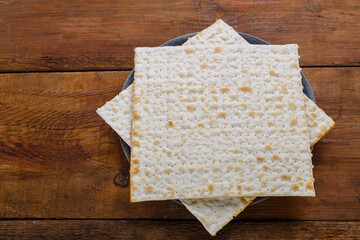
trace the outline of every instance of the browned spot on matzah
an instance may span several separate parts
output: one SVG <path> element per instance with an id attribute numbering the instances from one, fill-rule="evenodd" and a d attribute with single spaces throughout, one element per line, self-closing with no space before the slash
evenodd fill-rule
<path id="1" fill-rule="evenodd" d="M 132 142 L 132 146 L 140 147 L 138 146 L 140 146 L 140 142 L 136 140 L 133 140 Z"/>
<path id="2" fill-rule="evenodd" d="M 133 98 L 133 103 L 136 103 L 140 101 L 141 97 L 137 96 L 136 96 L 134 97 Z"/>
<path id="3" fill-rule="evenodd" d="M 168 121 L 167 124 L 168 127 L 174 127 L 175 125 L 176 124 L 172 121 Z"/>
<path id="4" fill-rule="evenodd" d="M 271 70 L 269 71 L 270 75 L 278 77 L 276 76 L 278 76 L 278 72 L 277 74 L 274 70 Z"/>
<path id="5" fill-rule="evenodd" d="M 140 170 L 138 166 L 135 166 L 132 170 L 132 174 L 134 174 L 134 175 L 140 172 Z"/>
<path id="6" fill-rule="evenodd" d="M 293 126 L 297 125 L 298 121 L 296 118 L 292 118 L 291 122 L 290 123 L 291 126 Z"/>
<path id="7" fill-rule="evenodd" d="M 231 90 L 227 87 L 223 87 L 219 89 L 221 90 L 220 91 L 224 93 L 228 92 Z"/>
<path id="8" fill-rule="evenodd" d="M 249 92 L 253 89 L 249 86 L 242 86 L 238 88 L 240 89 L 239 90 L 246 92 Z"/>
<path id="9" fill-rule="evenodd" d="M 151 193 L 154 189 L 155 188 L 151 185 L 147 185 L 145 188 L 147 192 Z"/>
<path id="10" fill-rule="evenodd" d="M 242 193 L 242 189 L 241 185 L 237 185 L 237 190 L 238 194 L 241 194 Z"/>
<path id="11" fill-rule="evenodd" d="M 225 113 L 227 112 L 219 112 L 218 115 L 220 117 L 225 118 L 227 114 Z"/>
<path id="12" fill-rule="evenodd" d="M 190 103 L 187 107 L 188 110 L 192 112 L 196 109 L 195 105 L 191 104 Z"/>
<path id="13" fill-rule="evenodd" d="M 208 189 L 210 193 L 213 193 L 214 189 L 214 185 L 213 184 L 209 184 Z"/>
<path id="14" fill-rule="evenodd" d="M 264 170 L 269 170 L 270 168 L 268 165 L 264 164 L 263 167 Z"/>
<path id="15" fill-rule="evenodd" d="M 207 62 L 203 62 L 201 65 L 202 68 L 206 68 L 208 65 L 208 63 Z"/>
<path id="16" fill-rule="evenodd" d="M 218 46 L 214 48 L 214 52 L 217 53 L 221 51 L 224 47 L 225 46 Z"/>
<path id="17" fill-rule="evenodd" d="M 295 191 L 299 189 L 299 185 L 295 183 L 294 182 L 291 186 L 291 188 Z"/>
<path id="18" fill-rule="evenodd" d="M 285 173 L 281 175 L 281 178 L 285 180 L 287 180 L 291 179 L 291 178 L 290 174 L 286 173 Z"/>
<path id="19" fill-rule="evenodd" d="M 290 109 L 295 110 L 296 108 L 296 104 L 293 102 L 289 102 L 289 105 Z"/>
<path id="20" fill-rule="evenodd" d="M 133 159 L 131 162 L 134 164 L 139 164 L 140 162 L 140 160 L 138 159 Z"/>
<path id="21" fill-rule="evenodd" d="M 308 181 L 306 184 L 306 188 L 310 190 L 314 190 L 313 183 L 314 182 Z"/>
<path id="22" fill-rule="evenodd" d="M 133 118 L 136 120 L 140 119 L 141 117 L 139 113 L 136 112 L 133 114 Z"/>
<path id="23" fill-rule="evenodd" d="M 172 151 L 168 151 L 167 154 L 170 158 L 173 154 Z"/>

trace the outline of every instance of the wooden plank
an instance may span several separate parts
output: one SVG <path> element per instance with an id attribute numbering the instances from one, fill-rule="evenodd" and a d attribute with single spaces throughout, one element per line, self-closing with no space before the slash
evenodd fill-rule
<path id="1" fill-rule="evenodd" d="M 133 68 L 133 48 L 137 46 L 157 46 L 166 41 L 181 35 L 201 30 L 213 23 L 216 18 L 221 18 L 233 26 L 236 30 L 259 37 L 273 44 L 299 43 L 302 66 L 359 66 L 360 62 L 360 2 L 352 0 L 336 1 L 319 0 L 315 1 L 296 0 L 274 1 L 239 1 L 231 0 L 223 1 L 171 0 L 151 1 L 135 0 L 131 1 L 123 0 L 92 1 L 82 0 L 74 1 L 70 0 L 56 1 L 36 0 L 18 1 L 2 0 L 0 4 L 0 72 L 31 71 L 115 70 Z"/>
<path id="2" fill-rule="evenodd" d="M 1 238 L 8 239 L 83 239 L 195 239 L 209 239 L 210 235 L 204 229 L 198 221 L 168 221 L 134 220 L 33 220 L 23 221 L 0 221 L 0 226 Z M 360 223 L 356 221 L 302 221 L 276 222 L 278 221 L 267 222 L 233 221 L 226 226 L 213 239 L 302 239 L 357 239 L 360 235 Z"/>
<path id="3" fill-rule="evenodd" d="M 115 72 L 48 73 L 18 74 L 0 74 L 0 218 L 123 218 L 194 219 L 182 205 L 169 201 L 135 203 L 129 204 L 129 188 L 114 184 L 114 179 L 119 173 L 128 177 L 128 164 L 120 146 L 118 137 L 94 111 L 119 92 L 129 72 Z M 314 148 L 314 158 L 317 198 L 298 198 L 271 198 L 257 205 L 247 208 L 238 219 L 321 220 L 355 220 L 360 219 L 359 201 L 360 197 L 360 105 L 360 68 L 313 68 L 305 70 L 317 97 L 319 106 L 325 109 L 337 121 L 337 126 L 323 139 Z"/>

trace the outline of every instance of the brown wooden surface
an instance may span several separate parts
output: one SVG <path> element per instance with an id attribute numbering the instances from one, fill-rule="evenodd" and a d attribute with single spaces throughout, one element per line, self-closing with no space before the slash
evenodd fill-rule
<path id="1" fill-rule="evenodd" d="M 176 221 L 122 220 L 71 220 L 67 221 L 55 220 L 46 220 L 44 221 L 32 220 L 26 221 L 0 221 L 0 231 L 3 239 L 37 239 L 41 238 L 48 239 L 152 239 L 169 239 L 169 235 L 173 239 L 194 239 L 195 235 L 197 240 L 206 239 L 210 239 L 208 234 L 197 221 Z M 360 223 L 352 221 L 319 221 L 265 222 L 233 221 L 214 237 L 212 239 L 309 239 L 358 239 L 360 235 Z"/>
<path id="2" fill-rule="evenodd" d="M 360 66 L 360 1 L 354 0 L 330 1 L 326 0 L 310 1 L 287 0 L 281 1 L 242 1 L 228 0 L 224 1 L 192 0 L 162 0 L 158 1 L 108 0 L 103 1 L 73 0 L 52 1 L 42 0 L 1 0 L 0 8 L 0 71 L 49 71 L 129 69 L 133 67 L 133 48 L 137 46 L 157 46 L 164 42 L 177 36 L 201 30 L 209 25 L 217 18 L 222 18 L 238 31 L 254 35 L 274 44 L 295 43 L 300 45 L 301 66 L 331 66 L 335 65 L 346 66 Z"/>
<path id="3" fill-rule="evenodd" d="M 119 92 L 129 72 L 103 72 L 4 74 L 0 75 L 1 116 L 0 123 L 0 155 L 2 159 L 0 173 L 0 217 L 6 218 L 125 218 L 188 219 L 192 217 L 184 207 L 173 202 L 129 203 L 129 189 L 114 185 L 114 178 L 118 173 L 128 176 L 128 164 L 120 146 L 118 137 L 104 121 L 95 113 L 96 109 Z M 360 215 L 360 163 L 359 159 L 360 147 L 360 101 L 360 68 L 313 68 L 304 70 L 314 90 L 318 103 L 337 123 L 336 127 L 315 146 L 314 153 L 316 198 L 272 198 L 246 210 L 239 218 L 243 219 L 340 220 L 357 220 Z"/>
<path id="4" fill-rule="evenodd" d="M 120 146 L 118 137 L 94 111 L 119 93 L 133 63 L 133 48 L 137 46 L 156 46 L 176 36 L 201 30 L 209 25 L 217 18 L 221 18 L 238 30 L 261 38 L 274 44 L 295 43 L 300 45 L 301 65 L 314 91 L 317 102 L 336 122 L 336 127 L 316 145 L 313 152 L 316 198 L 287 197 L 271 198 L 247 209 L 233 222 L 218 234 L 221 239 L 310 238 L 359 239 L 360 210 L 360 2 L 355 0 L 335 1 L 297 1 L 293 0 L 273 1 L 196 0 L 124 1 L 120 0 L 86 1 L 2 0 L 0 4 L 0 239 L 38 238 L 59 239 L 74 238 L 78 239 L 105 238 L 206 239 L 210 236 L 184 207 L 172 201 L 129 203 L 129 190 L 127 184 L 128 164 Z"/>

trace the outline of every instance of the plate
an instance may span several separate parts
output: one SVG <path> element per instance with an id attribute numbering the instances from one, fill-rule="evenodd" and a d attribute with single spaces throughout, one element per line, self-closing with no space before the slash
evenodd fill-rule
<path id="1" fill-rule="evenodd" d="M 160 46 L 179 46 L 186 42 L 188 38 L 192 37 L 198 33 L 190 33 L 170 40 Z M 303 91 L 307 96 L 310 99 L 315 102 L 315 98 L 312 90 L 311 87 L 304 74 L 301 72 L 302 79 Z M 245 39 L 248 43 L 258 45 L 271 45 L 265 41 L 253 36 L 239 32 L 238 34 Z M 120 141 L 124 152 L 128 161 L 130 162 L 130 158 L 131 150 L 130 146 L 126 144 L 127 143 L 120 138 Z M 133 83 L 134 79 L 134 70 L 132 70 L 125 82 L 123 87 L 122 90 L 126 89 L 127 87 Z M 269 197 L 257 197 L 250 205 L 250 206 L 266 200 Z M 181 204 L 180 201 L 177 200 L 175 201 Z"/>

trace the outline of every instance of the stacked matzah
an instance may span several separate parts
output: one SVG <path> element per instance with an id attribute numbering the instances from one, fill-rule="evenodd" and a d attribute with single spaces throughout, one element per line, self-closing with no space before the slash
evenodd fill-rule
<path id="1" fill-rule="evenodd" d="M 208 231 L 213 234 L 240 212 L 258 195 L 314 195 L 309 145 L 313 144 L 333 126 L 333 121 L 310 100 L 302 97 L 298 64 L 297 47 L 293 45 L 286 46 L 246 47 L 245 41 L 230 27 L 220 20 L 186 43 L 187 47 L 153 48 L 138 48 L 136 54 L 134 103 L 132 165 L 132 200 L 158 200 L 180 198 L 184 204 L 203 224 Z M 129 144 L 130 132 L 132 88 L 128 88 L 103 107 L 97 111 L 123 138 Z M 189 200 L 185 198 L 200 198 L 195 200 Z"/>

